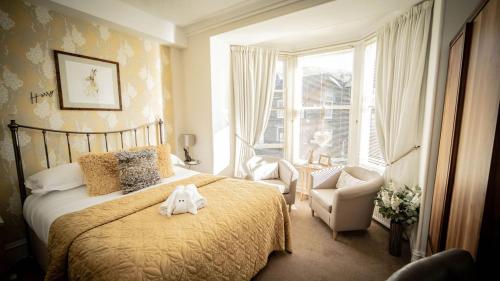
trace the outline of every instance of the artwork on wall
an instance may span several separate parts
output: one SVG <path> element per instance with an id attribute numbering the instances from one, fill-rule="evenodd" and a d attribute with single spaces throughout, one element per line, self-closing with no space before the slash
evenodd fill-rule
<path id="1" fill-rule="evenodd" d="M 60 108 L 64 110 L 113 110 L 122 111 L 119 70 L 119 66 L 118 62 L 111 61 L 55 50 L 54 52 L 59 95 Z"/>

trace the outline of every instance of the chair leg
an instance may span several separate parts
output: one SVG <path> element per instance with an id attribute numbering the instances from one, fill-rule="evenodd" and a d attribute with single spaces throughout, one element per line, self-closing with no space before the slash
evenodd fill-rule
<path id="1" fill-rule="evenodd" d="M 333 231 L 333 239 L 336 240 L 337 240 L 337 235 L 339 234 L 335 231 Z"/>

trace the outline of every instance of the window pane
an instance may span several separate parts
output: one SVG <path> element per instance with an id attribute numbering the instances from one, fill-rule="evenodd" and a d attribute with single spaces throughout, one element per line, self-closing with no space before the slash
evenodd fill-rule
<path id="1" fill-rule="evenodd" d="M 284 96 L 282 91 L 275 91 L 273 96 L 272 107 L 273 108 L 283 108 L 284 106 Z"/>
<path id="2" fill-rule="evenodd" d="M 376 127 L 375 104 L 375 71 L 376 49 L 376 42 L 368 44 L 365 48 L 364 59 L 362 99 L 362 115 L 361 130 L 360 153 L 360 162 L 363 164 L 373 165 L 382 167 L 386 165 L 379 145 Z"/>
<path id="3" fill-rule="evenodd" d="M 278 90 L 283 90 L 284 86 L 284 63 L 282 60 L 278 60 L 276 66 L 276 76 L 275 89 Z"/>
<path id="4" fill-rule="evenodd" d="M 302 107 L 319 107 L 323 106 L 327 107 L 335 105 L 350 105 L 351 101 L 352 68 L 353 60 L 353 51 L 339 53 L 308 56 L 299 58 L 298 63 L 299 70 L 302 76 Z"/>
<path id="5" fill-rule="evenodd" d="M 335 164 L 346 164 L 348 156 L 351 95 L 352 72 L 353 62 L 353 50 L 342 52 L 300 57 L 298 61 L 298 70 L 301 76 L 302 91 L 298 93 L 300 102 L 300 128 L 298 149 L 298 158 L 306 161 L 311 150 L 315 152 L 315 162 L 319 154 L 329 155 Z"/>
<path id="6" fill-rule="evenodd" d="M 284 74 L 285 66 L 283 60 L 278 60 L 276 67 L 276 83 L 272 101 L 272 106 L 267 126 L 259 142 L 257 143 L 255 151 L 257 155 L 268 155 L 280 157 L 284 157 L 284 145 L 285 137 L 284 133 L 285 119 L 285 112 L 284 108 L 285 102 L 284 82 L 285 84 Z"/>

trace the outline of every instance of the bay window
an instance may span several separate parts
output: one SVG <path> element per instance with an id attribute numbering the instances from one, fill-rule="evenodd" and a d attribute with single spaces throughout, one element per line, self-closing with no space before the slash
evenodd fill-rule
<path id="1" fill-rule="evenodd" d="M 308 161 L 313 151 L 312 160 L 316 162 L 321 154 L 330 155 L 332 164 L 352 164 L 382 171 L 385 163 L 378 143 L 375 120 L 375 67 L 376 43 L 373 39 L 367 43 L 361 43 L 354 48 L 347 48 L 339 51 L 308 55 L 299 54 L 280 58 L 277 63 L 276 82 L 269 121 L 265 130 L 255 148 L 256 155 L 270 155 L 288 159 L 295 163 Z"/>

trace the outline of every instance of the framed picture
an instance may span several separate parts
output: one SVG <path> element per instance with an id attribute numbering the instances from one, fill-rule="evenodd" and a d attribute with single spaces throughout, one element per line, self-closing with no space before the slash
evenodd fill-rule
<path id="1" fill-rule="evenodd" d="M 119 70 L 119 66 L 118 62 L 111 61 L 55 50 L 54 52 L 57 78 L 60 107 L 63 110 L 107 110 L 122 111 Z"/>
<path id="2" fill-rule="evenodd" d="M 330 166 L 330 156 L 326 155 L 320 155 L 319 158 L 319 164 L 322 165 L 326 166 Z"/>

